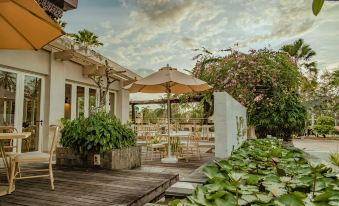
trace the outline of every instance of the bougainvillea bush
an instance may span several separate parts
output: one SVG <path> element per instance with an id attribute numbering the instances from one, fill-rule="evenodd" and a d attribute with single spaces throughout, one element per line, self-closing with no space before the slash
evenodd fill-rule
<path id="1" fill-rule="evenodd" d="M 302 79 L 297 63 L 285 52 L 263 49 L 261 50 L 252 50 L 248 53 L 243 53 L 231 50 L 231 53 L 225 56 L 216 56 L 206 51 L 204 54 L 197 57 L 197 63 L 193 71 L 193 75 L 209 83 L 213 87 L 205 97 L 212 97 L 211 93 L 218 91 L 226 91 L 238 101 L 242 104 L 247 107 L 249 125 L 255 126 L 258 136 L 264 137 L 268 134 L 275 136 L 284 138 L 286 140 L 290 138 L 292 134 L 302 132 L 305 126 L 306 114 L 306 109 L 301 103 L 301 99 L 299 93 L 299 89 Z"/>
<path id="2" fill-rule="evenodd" d="M 204 174 L 208 179 L 207 183 L 196 188 L 192 195 L 183 200 L 175 200 L 170 203 L 171 206 L 190 206 L 194 205 L 203 206 L 236 206 L 241 205 L 248 206 L 252 205 L 279 206 L 337 206 L 339 205 L 339 181 L 336 175 L 330 169 L 323 165 L 311 165 L 304 159 L 301 151 L 296 149 L 288 149 L 283 146 L 281 141 L 269 138 L 269 139 L 250 140 L 244 143 L 242 147 L 233 153 L 229 159 L 225 160 L 217 161 L 213 164 L 206 166 L 203 170 Z"/>

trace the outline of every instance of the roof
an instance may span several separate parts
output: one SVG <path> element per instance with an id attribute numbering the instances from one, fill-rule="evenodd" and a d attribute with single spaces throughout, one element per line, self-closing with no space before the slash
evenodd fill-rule
<path id="1" fill-rule="evenodd" d="M 49 45 L 44 48 L 48 50 L 48 46 L 65 52 L 68 51 L 72 51 L 73 54 L 71 59 L 69 60 L 84 66 L 92 65 L 105 66 L 105 62 L 107 61 L 108 65 L 118 72 L 119 71 L 126 71 L 123 73 L 118 74 L 120 77 L 129 83 L 141 79 L 141 76 L 129 69 L 111 60 L 99 53 L 93 50 L 89 49 L 82 48 L 76 45 L 75 44 L 73 40 L 66 36 L 63 36 L 59 38 L 50 43 Z"/>

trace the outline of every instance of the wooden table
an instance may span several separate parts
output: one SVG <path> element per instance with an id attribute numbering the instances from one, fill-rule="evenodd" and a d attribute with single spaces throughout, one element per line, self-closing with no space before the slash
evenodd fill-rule
<path id="1" fill-rule="evenodd" d="M 174 131 L 171 131 L 169 135 L 171 137 L 187 138 L 192 132 L 188 131 L 176 131 L 178 132 Z M 168 136 L 168 133 L 163 133 L 165 134 L 159 134 L 162 136 Z"/>
<path id="2" fill-rule="evenodd" d="M 9 162 L 6 157 L 6 152 L 5 154 L 4 145 L 1 143 L 5 140 L 23 139 L 27 138 L 32 134 L 29 132 L 24 132 L 22 133 L 0 133 L 0 158 L 2 158 L 6 172 L 7 177 L 7 181 L 9 184 L 10 174 L 10 166 Z M 8 186 L 6 186 L 0 185 L 0 196 L 2 196 L 7 194 L 11 191 L 8 191 Z M 14 186 L 13 188 L 15 188 Z"/>

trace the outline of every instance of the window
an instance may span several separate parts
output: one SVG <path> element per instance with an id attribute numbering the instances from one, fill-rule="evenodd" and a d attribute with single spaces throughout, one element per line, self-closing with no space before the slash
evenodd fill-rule
<path id="1" fill-rule="evenodd" d="M 64 113 L 64 118 L 67 119 L 71 119 L 71 108 L 72 92 L 72 85 L 68 84 L 66 84 L 65 87 L 65 96 Z"/>
<path id="2" fill-rule="evenodd" d="M 96 89 L 89 88 L 89 99 L 88 97 L 89 105 L 88 103 L 89 107 L 89 114 L 93 114 L 91 113 L 95 112 L 96 106 L 97 108 L 96 103 Z"/>
<path id="3" fill-rule="evenodd" d="M 108 104 L 109 102 L 108 109 L 108 113 L 111 114 L 115 114 L 115 93 L 111 92 L 109 92 L 109 99 Z"/>
<path id="4" fill-rule="evenodd" d="M 84 87 L 78 86 L 77 87 L 77 91 L 76 89 L 77 93 L 76 100 L 77 100 L 76 105 L 76 117 L 84 116 L 84 103 L 85 91 Z"/>

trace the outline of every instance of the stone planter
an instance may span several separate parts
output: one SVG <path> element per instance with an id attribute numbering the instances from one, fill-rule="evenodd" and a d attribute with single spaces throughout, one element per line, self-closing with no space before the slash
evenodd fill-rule
<path id="1" fill-rule="evenodd" d="M 56 162 L 57 166 L 68 167 L 82 167 L 95 168 L 93 167 L 108 169 L 133 169 L 141 166 L 141 147 L 137 146 L 133 146 L 135 147 L 130 147 L 122 149 L 116 149 L 105 153 L 100 155 L 100 164 L 94 165 L 94 158 L 95 154 L 93 153 L 88 155 L 87 159 L 83 159 L 80 155 L 75 153 L 72 149 L 68 148 L 58 147 L 56 150 Z"/>

